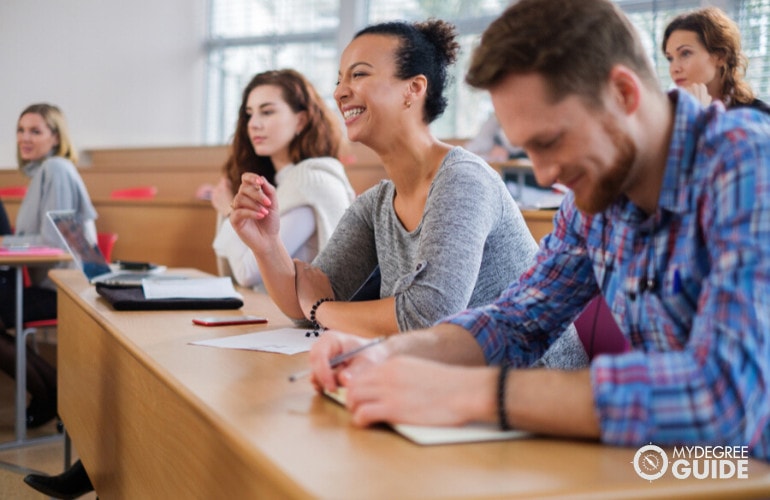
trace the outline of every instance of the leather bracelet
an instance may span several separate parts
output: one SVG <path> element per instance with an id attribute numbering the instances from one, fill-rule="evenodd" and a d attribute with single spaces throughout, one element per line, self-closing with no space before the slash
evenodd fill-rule
<path id="1" fill-rule="evenodd" d="M 497 411 L 500 430 L 507 431 L 512 429 L 512 427 L 508 421 L 505 404 L 506 385 L 507 377 L 510 367 L 507 363 L 501 365 L 497 383 Z"/>
<path id="2" fill-rule="evenodd" d="M 318 338 L 319 332 L 322 328 L 316 318 L 316 313 L 318 309 L 322 303 L 335 300 L 332 298 L 326 297 L 320 299 L 315 302 L 311 308 L 309 319 L 312 324 L 313 331 L 306 332 L 306 337 L 313 335 Z"/>

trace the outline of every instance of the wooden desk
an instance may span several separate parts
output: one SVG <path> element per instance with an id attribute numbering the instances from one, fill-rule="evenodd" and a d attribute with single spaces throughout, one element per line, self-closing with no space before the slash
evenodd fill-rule
<path id="1" fill-rule="evenodd" d="M 15 269 L 15 292 L 16 300 L 15 309 L 16 359 L 15 394 L 15 441 L 1 444 L 0 449 L 13 448 L 50 440 L 49 438 L 37 439 L 28 439 L 26 435 L 26 402 L 27 398 L 26 381 L 26 342 L 23 325 L 23 297 L 23 267 L 45 266 L 71 260 L 70 254 L 64 251 L 54 254 L 40 254 L 21 252 L 14 252 L 3 250 L 0 254 L 0 266 L 7 266 Z"/>
<path id="2" fill-rule="evenodd" d="M 529 229 L 535 240 L 539 243 L 542 238 L 553 230 L 553 218 L 557 210 L 522 210 L 522 214 Z"/>
<path id="3" fill-rule="evenodd" d="M 216 258 L 212 245 L 216 230 L 216 214 L 209 202 L 200 200 L 115 200 L 107 198 L 94 198 L 93 202 L 99 216 L 96 221 L 97 231 L 115 233 L 119 236 L 112 253 L 112 260 L 148 261 L 172 267 L 189 267 L 203 270 L 210 273 L 217 273 Z M 11 221 L 15 220 L 21 200 L 11 201 L 3 200 Z"/>
<path id="4" fill-rule="evenodd" d="M 308 383 L 288 383 L 288 374 L 307 367 L 307 354 L 293 356 L 192 346 L 188 342 L 272 328 L 289 324 L 266 297 L 247 291 L 243 312 L 268 315 L 270 324 L 214 328 L 192 326 L 191 317 L 201 311 L 115 312 L 103 301 L 78 273 L 57 270 L 51 275 L 59 286 L 59 411 L 101 498 L 226 498 L 231 499 L 278 498 L 381 499 L 410 498 L 498 498 L 569 497 L 592 498 L 671 497 L 712 498 L 763 496 L 770 494 L 770 466 L 753 461 L 749 464 L 749 480 L 677 480 L 669 476 L 651 483 L 638 477 L 631 464 L 636 449 L 608 447 L 589 442 L 543 439 L 433 447 L 416 446 L 385 428 L 358 429 L 351 426 L 346 410 L 315 394 Z"/>

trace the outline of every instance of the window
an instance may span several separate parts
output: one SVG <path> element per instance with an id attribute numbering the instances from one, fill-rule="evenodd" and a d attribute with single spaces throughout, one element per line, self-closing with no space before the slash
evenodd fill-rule
<path id="1" fill-rule="evenodd" d="M 749 60 L 747 72 L 747 79 L 759 98 L 765 100 L 770 100 L 770 0 L 746 0 L 739 2 L 732 2 L 737 4 L 730 13 L 732 17 L 738 24 L 742 37 L 743 49 Z"/>
<path id="2" fill-rule="evenodd" d="M 207 142 L 216 143 L 229 142 L 235 127 L 243 89 L 255 74 L 266 70 L 291 67 L 300 70 L 333 105 L 331 100 L 338 68 L 337 34 L 339 23 L 340 0 L 211 0 L 209 37 L 207 41 L 208 63 L 206 92 L 205 135 Z"/>
<path id="3" fill-rule="evenodd" d="M 412 21 L 435 17 L 446 19 L 457 25 L 462 48 L 448 91 L 449 105 L 443 116 L 434 124 L 434 132 L 440 137 L 471 137 L 491 111 L 489 100 L 484 93 L 471 90 L 461 82 L 473 44 L 484 29 L 508 4 L 508 0 L 272 0 L 211 0 L 210 14 L 210 34 L 206 46 L 208 58 L 205 134 L 208 143 L 228 142 L 234 129 L 243 89 L 254 74 L 270 69 L 292 67 L 303 72 L 325 98 L 332 109 L 336 109 L 332 96 L 337 76 L 339 52 L 359 29 L 371 23 L 396 19 Z"/>
<path id="4" fill-rule="evenodd" d="M 668 70 L 668 63 L 663 54 L 661 48 L 663 33 L 667 24 L 679 13 L 699 7 L 701 2 L 697 0 L 678 0 L 628 1 L 620 0 L 616 2 L 622 8 L 638 31 L 664 89 L 671 87 L 671 81 Z"/>
<path id="5" fill-rule="evenodd" d="M 492 110 L 486 93 L 473 90 L 462 82 L 472 49 L 485 28 L 508 4 L 509 0 L 210 0 L 207 85 L 205 110 L 206 141 L 210 143 L 228 143 L 234 130 L 242 90 L 254 74 L 270 69 L 290 67 L 300 70 L 310 79 L 332 108 L 336 109 L 332 96 L 338 68 L 339 52 L 359 29 L 368 24 L 395 19 L 411 21 L 437 17 L 453 22 L 457 27 L 462 48 L 448 90 L 449 105 L 443 116 L 432 125 L 437 137 L 472 137 Z M 770 0 L 615 0 L 639 31 L 664 88 L 672 87 L 667 63 L 660 49 L 662 34 L 666 24 L 678 13 L 705 5 L 718 5 L 738 23 L 743 39 L 744 51 L 749 58 L 747 79 L 760 98 L 770 99 Z"/>
<path id="6" fill-rule="evenodd" d="M 669 75 L 667 62 L 663 56 L 661 46 L 663 33 L 668 22 L 677 15 L 688 10 L 710 5 L 717 6 L 726 12 L 737 24 L 741 33 L 743 50 L 749 60 L 746 78 L 759 98 L 770 99 L 770 49 L 768 40 L 770 40 L 770 0 L 725 0 L 721 1 L 691 0 L 615 0 L 629 17 L 640 33 L 644 44 L 650 54 L 663 88 L 671 88 L 673 84 Z"/>
<path id="7" fill-rule="evenodd" d="M 470 137 L 476 134 L 479 127 L 492 112 L 492 106 L 485 92 L 477 91 L 464 84 L 464 73 L 470 62 L 470 58 L 473 47 L 488 24 L 496 18 L 509 4 L 509 0 L 370 0 L 369 9 L 368 24 L 391 20 L 419 21 L 432 17 L 444 19 L 455 24 L 459 35 L 458 39 L 461 49 L 458 59 L 452 69 L 452 77 L 447 88 L 448 106 L 444 113 L 432 126 L 433 133 L 440 137 Z"/>

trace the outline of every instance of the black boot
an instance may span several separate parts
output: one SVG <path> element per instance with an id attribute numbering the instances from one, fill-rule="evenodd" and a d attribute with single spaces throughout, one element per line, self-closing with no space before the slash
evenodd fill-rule
<path id="1" fill-rule="evenodd" d="M 57 416 L 57 394 L 54 392 L 44 399 L 41 399 L 33 397 L 30 402 L 26 410 L 26 428 L 31 429 L 41 427 L 49 422 Z"/>
<path id="2" fill-rule="evenodd" d="M 24 479 L 25 483 L 34 489 L 53 498 L 66 499 L 74 499 L 95 490 L 81 461 L 79 459 L 66 471 L 56 476 L 49 476 L 38 474 L 29 474 Z"/>

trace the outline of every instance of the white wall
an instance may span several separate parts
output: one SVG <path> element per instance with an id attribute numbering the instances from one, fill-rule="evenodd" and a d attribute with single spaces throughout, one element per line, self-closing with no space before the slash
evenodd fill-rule
<path id="1" fill-rule="evenodd" d="M 58 105 L 67 118 L 75 147 L 80 150 L 92 148 L 199 144 L 203 136 L 204 82 L 205 56 L 203 45 L 206 33 L 206 0 L 0 0 L 0 168 L 16 168 L 15 128 L 19 113 L 30 103 L 46 101 Z"/>

